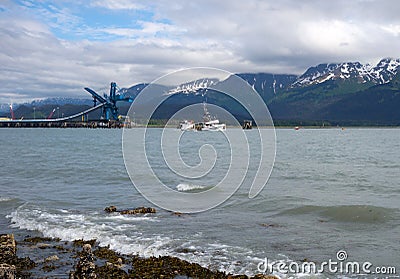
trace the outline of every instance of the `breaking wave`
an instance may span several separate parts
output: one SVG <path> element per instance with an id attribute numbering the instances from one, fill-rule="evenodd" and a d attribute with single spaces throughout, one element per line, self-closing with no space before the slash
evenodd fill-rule
<path id="1" fill-rule="evenodd" d="M 208 186 L 204 186 L 191 184 L 181 183 L 176 186 L 176 189 L 181 192 L 188 192 L 197 191 L 206 190 L 211 188 L 213 187 Z"/>
<path id="2" fill-rule="evenodd" d="M 142 257 L 159 256 L 174 256 L 216 270 L 224 271 L 228 273 L 253 275 L 255 268 L 254 264 L 262 260 L 256 257 L 251 249 L 244 247 L 227 245 L 216 242 L 208 243 L 203 243 L 204 237 L 200 231 L 186 239 L 165 235 L 159 232 L 145 233 L 141 228 L 150 222 L 160 222 L 155 216 L 124 216 L 115 214 L 106 214 L 98 212 L 79 212 L 62 209 L 54 210 L 39 208 L 26 203 L 6 216 L 11 220 L 11 227 L 41 232 L 45 237 L 59 238 L 63 241 L 72 241 L 78 239 L 88 240 L 96 239 L 100 246 L 108 246 L 113 250 L 125 254 L 137 255 Z M 243 254 L 247 261 L 238 260 Z"/>
<path id="3" fill-rule="evenodd" d="M 144 222 L 158 222 L 157 217 L 139 216 L 140 217 L 132 216 L 106 215 L 94 212 L 86 214 L 68 211 L 69 210 L 55 210 L 52 212 L 37 208 L 29 208 L 29 206 L 21 206 L 6 217 L 12 220 L 11 227 L 41 232 L 45 237 L 59 238 L 64 241 L 72 241 L 78 239 L 82 239 L 87 240 L 96 239 L 102 247 L 109 245 L 111 249 L 124 254 L 135 254 L 146 257 L 164 255 L 168 253 L 161 248 L 172 239 L 155 235 L 142 236 L 138 229 L 138 225 Z"/>

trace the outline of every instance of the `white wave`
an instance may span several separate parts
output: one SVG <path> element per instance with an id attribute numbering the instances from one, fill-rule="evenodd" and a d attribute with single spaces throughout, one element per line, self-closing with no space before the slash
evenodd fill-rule
<path id="1" fill-rule="evenodd" d="M 177 190 L 183 192 L 198 190 L 203 190 L 208 188 L 210 187 L 204 186 L 191 184 L 181 183 L 182 184 L 178 184 L 176 187 Z"/>
<path id="2" fill-rule="evenodd" d="M 147 235 L 143 237 L 142 233 L 138 230 L 136 222 L 126 222 L 128 218 L 106 217 L 102 214 L 94 213 L 87 215 L 62 211 L 48 212 L 46 210 L 21 206 L 6 217 L 11 219 L 12 227 L 29 230 L 36 230 L 42 233 L 46 237 L 59 238 L 64 241 L 72 241 L 78 239 L 90 240 L 95 239 L 98 241 L 100 246 L 108 246 L 113 250 L 125 254 L 134 254 L 144 257 L 168 255 L 168 251 L 162 248 L 172 240 L 168 237 L 164 237 L 157 235 Z M 132 217 L 128 220 L 144 221 L 148 221 L 150 217 Z"/>
<path id="3" fill-rule="evenodd" d="M 159 256 L 175 256 L 188 261 L 196 263 L 209 268 L 235 274 L 245 274 L 253 277 L 257 267 L 257 263 L 261 261 L 261 257 L 257 258 L 252 250 L 244 247 L 228 245 L 224 243 L 216 242 L 204 244 L 202 233 L 191 235 L 189 239 L 179 239 L 175 237 L 166 236 L 161 233 L 151 233 L 141 230 L 141 222 L 147 222 L 156 218 L 144 216 L 138 217 L 134 216 L 108 215 L 96 212 L 85 213 L 73 212 L 66 210 L 49 210 L 35 207 L 30 205 L 23 205 L 6 217 L 11 219 L 12 227 L 23 229 L 40 231 L 45 237 L 59 238 L 64 241 L 72 241 L 78 239 L 90 240 L 95 238 L 101 246 L 108 246 L 113 250 L 120 253 L 137 255 L 142 257 Z M 286 277 L 275 273 L 276 276 Z M 181 252 L 186 250 L 190 252 Z"/>
<path id="4" fill-rule="evenodd" d="M 137 216 L 128 214 L 124 215 L 117 213 L 119 214 L 111 214 L 108 216 L 104 218 L 107 220 L 119 220 L 137 222 L 144 221 L 155 222 L 159 222 L 159 221 L 156 216 L 152 217 L 144 216 Z"/>
<path id="5" fill-rule="evenodd" d="M 9 197 L 0 197 L 0 202 L 5 202 L 10 201 L 13 199 Z"/>

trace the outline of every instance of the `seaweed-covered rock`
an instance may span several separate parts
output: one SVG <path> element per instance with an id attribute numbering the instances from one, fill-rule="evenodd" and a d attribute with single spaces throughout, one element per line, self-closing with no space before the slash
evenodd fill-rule
<path id="1" fill-rule="evenodd" d="M 104 259 L 111 263 L 118 265 L 121 265 L 125 263 L 125 261 L 123 257 L 121 255 L 114 251 L 109 249 L 109 247 L 99 247 L 92 253 L 99 259 Z"/>
<path id="2" fill-rule="evenodd" d="M 96 239 L 86 240 L 81 239 L 77 239 L 73 241 L 73 246 L 78 247 L 83 247 L 87 244 L 89 244 L 91 248 L 92 247 L 94 246 L 97 240 Z"/>
<path id="3" fill-rule="evenodd" d="M 116 207 L 117 206 L 109 206 L 104 209 L 104 211 L 108 213 L 112 213 L 117 212 L 124 215 L 126 214 L 130 215 L 131 214 L 143 214 L 152 213 L 156 213 L 156 209 L 151 207 L 139 207 L 131 209 L 118 210 Z"/>
<path id="4" fill-rule="evenodd" d="M 119 279 L 129 278 L 127 273 L 114 264 L 110 263 L 107 262 L 107 264 L 103 266 L 99 267 L 96 267 L 96 273 L 98 274 L 99 278 L 121 278 Z"/>
<path id="5" fill-rule="evenodd" d="M 17 248 L 14 236 L 13 234 L 2 234 L 0 237 L 0 278 L 29 278 L 25 271 L 32 268 L 36 265 L 29 257 L 22 258 L 18 258 L 16 252 L 17 252 Z"/>
<path id="6" fill-rule="evenodd" d="M 0 235 L 0 263 L 8 263 L 12 261 L 16 258 L 16 243 L 13 234 L 4 234 Z"/>
<path id="7" fill-rule="evenodd" d="M 106 260 L 105 265 L 103 266 L 96 267 L 96 273 L 99 278 L 128 278 L 128 274 L 122 269 L 127 260 L 123 256 L 116 252 L 109 249 L 109 247 L 98 247 L 93 253 L 97 259 L 102 259 Z"/>
<path id="8" fill-rule="evenodd" d="M 46 258 L 37 264 L 28 257 L 22 258 L 17 258 L 17 247 L 13 235 L 0 235 L 0 274 L 0 279 L 7 278 L 33 278 L 33 274 L 41 277 L 51 275 L 45 273 L 50 272 L 55 273 L 59 269 L 59 274 L 64 274 L 65 270 L 72 270 L 69 275 L 71 279 L 118 278 L 135 278 L 139 279 L 152 278 L 174 279 L 176 278 L 251 279 L 278 279 L 273 275 L 258 274 L 251 277 L 244 275 L 234 275 L 219 271 L 211 270 L 194 263 L 170 256 L 143 258 L 137 256 L 121 254 L 112 250 L 108 247 L 100 247 L 96 240 L 76 240 L 72 243 L 66 242 L 63 243 L 56 239 L 49 239 L 37 237 L 24 239 L 27 241 L 18 241 L 19 245 L 28 245 L 30 253 L 41 253 L 39 244 L 45 242 L 48 244 L 51 250 L 45 252 Z M 176 250 L 181 253 L 194 253 L 189 249 Z M 7 262 L 1 261 L 4 257 L 8 260 Z M 35 266 L 37 267 L 35 270 L 31 271 Z M 70 259 L 65 261 L 66 256 Z"/>
<path id="9" fill-rule="evenodd" d="M 95 261 L 90 244 L 85 244 L 83 247 L 82 251 L 82 255 L 79 260 L 75 267 L 74 271 L 70 273 L 70 278 L 73 279 L 93 279 L 97 278 L 97 276 L 95 272 L 96 266 L 94 261 Z"/>
<path id="10" fill-rule="evenodd" d="M 170 278 L 172 279 L 179 275 L 184 276 L 195 278 L 203 278 L 224 279 L 227 277 L 225 273 L 217 271 L 212 271 L 199 265 L 199 264 L 187 262 L 187 261 L 179 259 L 175 257 L 163 256 L 164 257 L 159 257 L 141 258 L 137 257 L 133 259 L 132 265 L 133 269 L 129 271 L 130 278 Z"/>
<path id="11" fill-rule="evenodd" d="M 147 207 L 139 207 L 137 208 L 124 210 L 118 211 L 121 214 L 141 214 L 152 213 L 156 213 L 156 209 L 155 208 Z"/>
<path id="12" fill-rule="evenodd" d="M 106 207 L 104 210 L 108 213 L 116 212 L 117 210 L 116 206 L 108 206 L 110 207 Z"/>
<path id="13" fill-rule="evenodd" d="M 35 237 L 27 237 L 23 240 L 26 242 L 32 243 L 35 244 L 49 242 L 59 242 L 60 240 L 59 238 L 41 237 L 37 236 Z"/>
<path id="14" fill-rule="evenodd" d="M 20 258 L 17 257 L 15 263 L 15 265 L 17 269 L 17 271 L 29 270 L 35 267 L 36 265 L 36 263 L 28 257 Z"/>
<path id="15" fill-rule="evenodd" d="M 16 268 L 14 265 L 4 264 L 6 263 L 1 263 L 0 266 L 0 278 L 5 279 L 12 279 L 16 278 Z"/>
<path id="16" fill-rule="evenodd" d="M 43 261 L 47 262 L 51 262 L 60 260 L 58 259 L 60 258 L 56 255 L 51 255 L 53 256 L 50 256 L 44 259 L 46 260 Z"/>

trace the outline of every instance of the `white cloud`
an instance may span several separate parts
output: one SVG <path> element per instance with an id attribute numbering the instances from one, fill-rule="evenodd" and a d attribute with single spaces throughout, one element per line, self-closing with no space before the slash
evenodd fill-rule
<path id="1" fill-rule="evenodd" d="M 385 25 L 381 26 L 382 29 L 387 32 L 394 36 L 398 37 L 400 34 L 400 24 L 387 24 L 389 25 Z"/>
<path id="2" fill-rule="evenodd" d="M 185 29 L 181 29 L 173 25 L 164 23 L 154 22 L 138 21 L 139 27 L 137 28 L 117 28 L 113 27 L 111 28 L 106 28 L 99 30 L 105 33 L 113 35 L 121 36 L 127 38 L 151 38 L 155 39 L 157 37 L 174 37 L 179 35 L 185 32 Z"/>
<path id="3" fill-rule="evenodd" d="M 387 0 L 362 2 L 341 0 L 335 1 L 260 1 L 256 0 L 223 2 L 207 0 L 197 1 L 156 1 L 151 3 L 134 1 L 102 1 L 98 0 L 88 5 L 109 9 L 117 16 L 120 10 L 145 10 L 151 13 L 151 18 L 132 18 L 132 26 L 113 25 L 98 27 L 94 24 L 82 25 L 83 19 L 74 14 L 75 7 L 32 10 L 5 2 L 0 20 L 0 82 L 4 85 L 0 89 L 0 100 L 11 97 L 25 99 L 27 95 L 36 98 L 70 95 L 84 97 L 83 86 L 96 88 L 108 86 L 109 82 L 114 80 L 121 86 L 128 86 L 140 82 L 149 82 L 167 72 L 187 67 L 203 66 L 220 68 L 233 72 L 302 73 L 308 67 L 319 63 L 349 61 L 374 62 L 383 57 L 398 57 L 400 22 L 397 12 L 400 8 L 400 2 Z M 52 31 L 55 26 L 70 34 L 89 35 L 85 40 L 75 39 L 71 40 L 61 39 Z M 101 13 L 96 20 L 101 21 Z"/>
<path id="4" fill-rule="evenodd" d="M 142 9 L 146 6 L 136 3 L 139 1 L 123 0 L 94 0 L 96 1 L 92 1 L 91 5 L 105 8 L 113 10 L 131 10 Z"/>

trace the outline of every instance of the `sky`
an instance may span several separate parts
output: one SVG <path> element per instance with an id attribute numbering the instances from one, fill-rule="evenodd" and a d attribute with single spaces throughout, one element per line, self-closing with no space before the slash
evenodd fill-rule
<path id="1" fill-rule="evenodd" d="M 381 59 L 387 57 L 400 58 L 400 1 L 396 0 L 245 0 L 218 1 L 214 0 L 163 0 L 145 1 L 123 0 L 58 0 L 54 1 L 40 0 L 0 0 L 0 103 L 18 103 L 51 97 L 66 97 L 89 98 L 82 87 L 90 87 L 98 91 L 107 90 L 111 81 L 116 81 L 119 87 L 129 87 L 140 82 L 150 82 L 170 72 L 191 67 L 213 67 L 235 73 L 254 72 L 301 74 L 309 67 L 322 63 L 349 62 L 357 61 L 374 65 Z"/>

